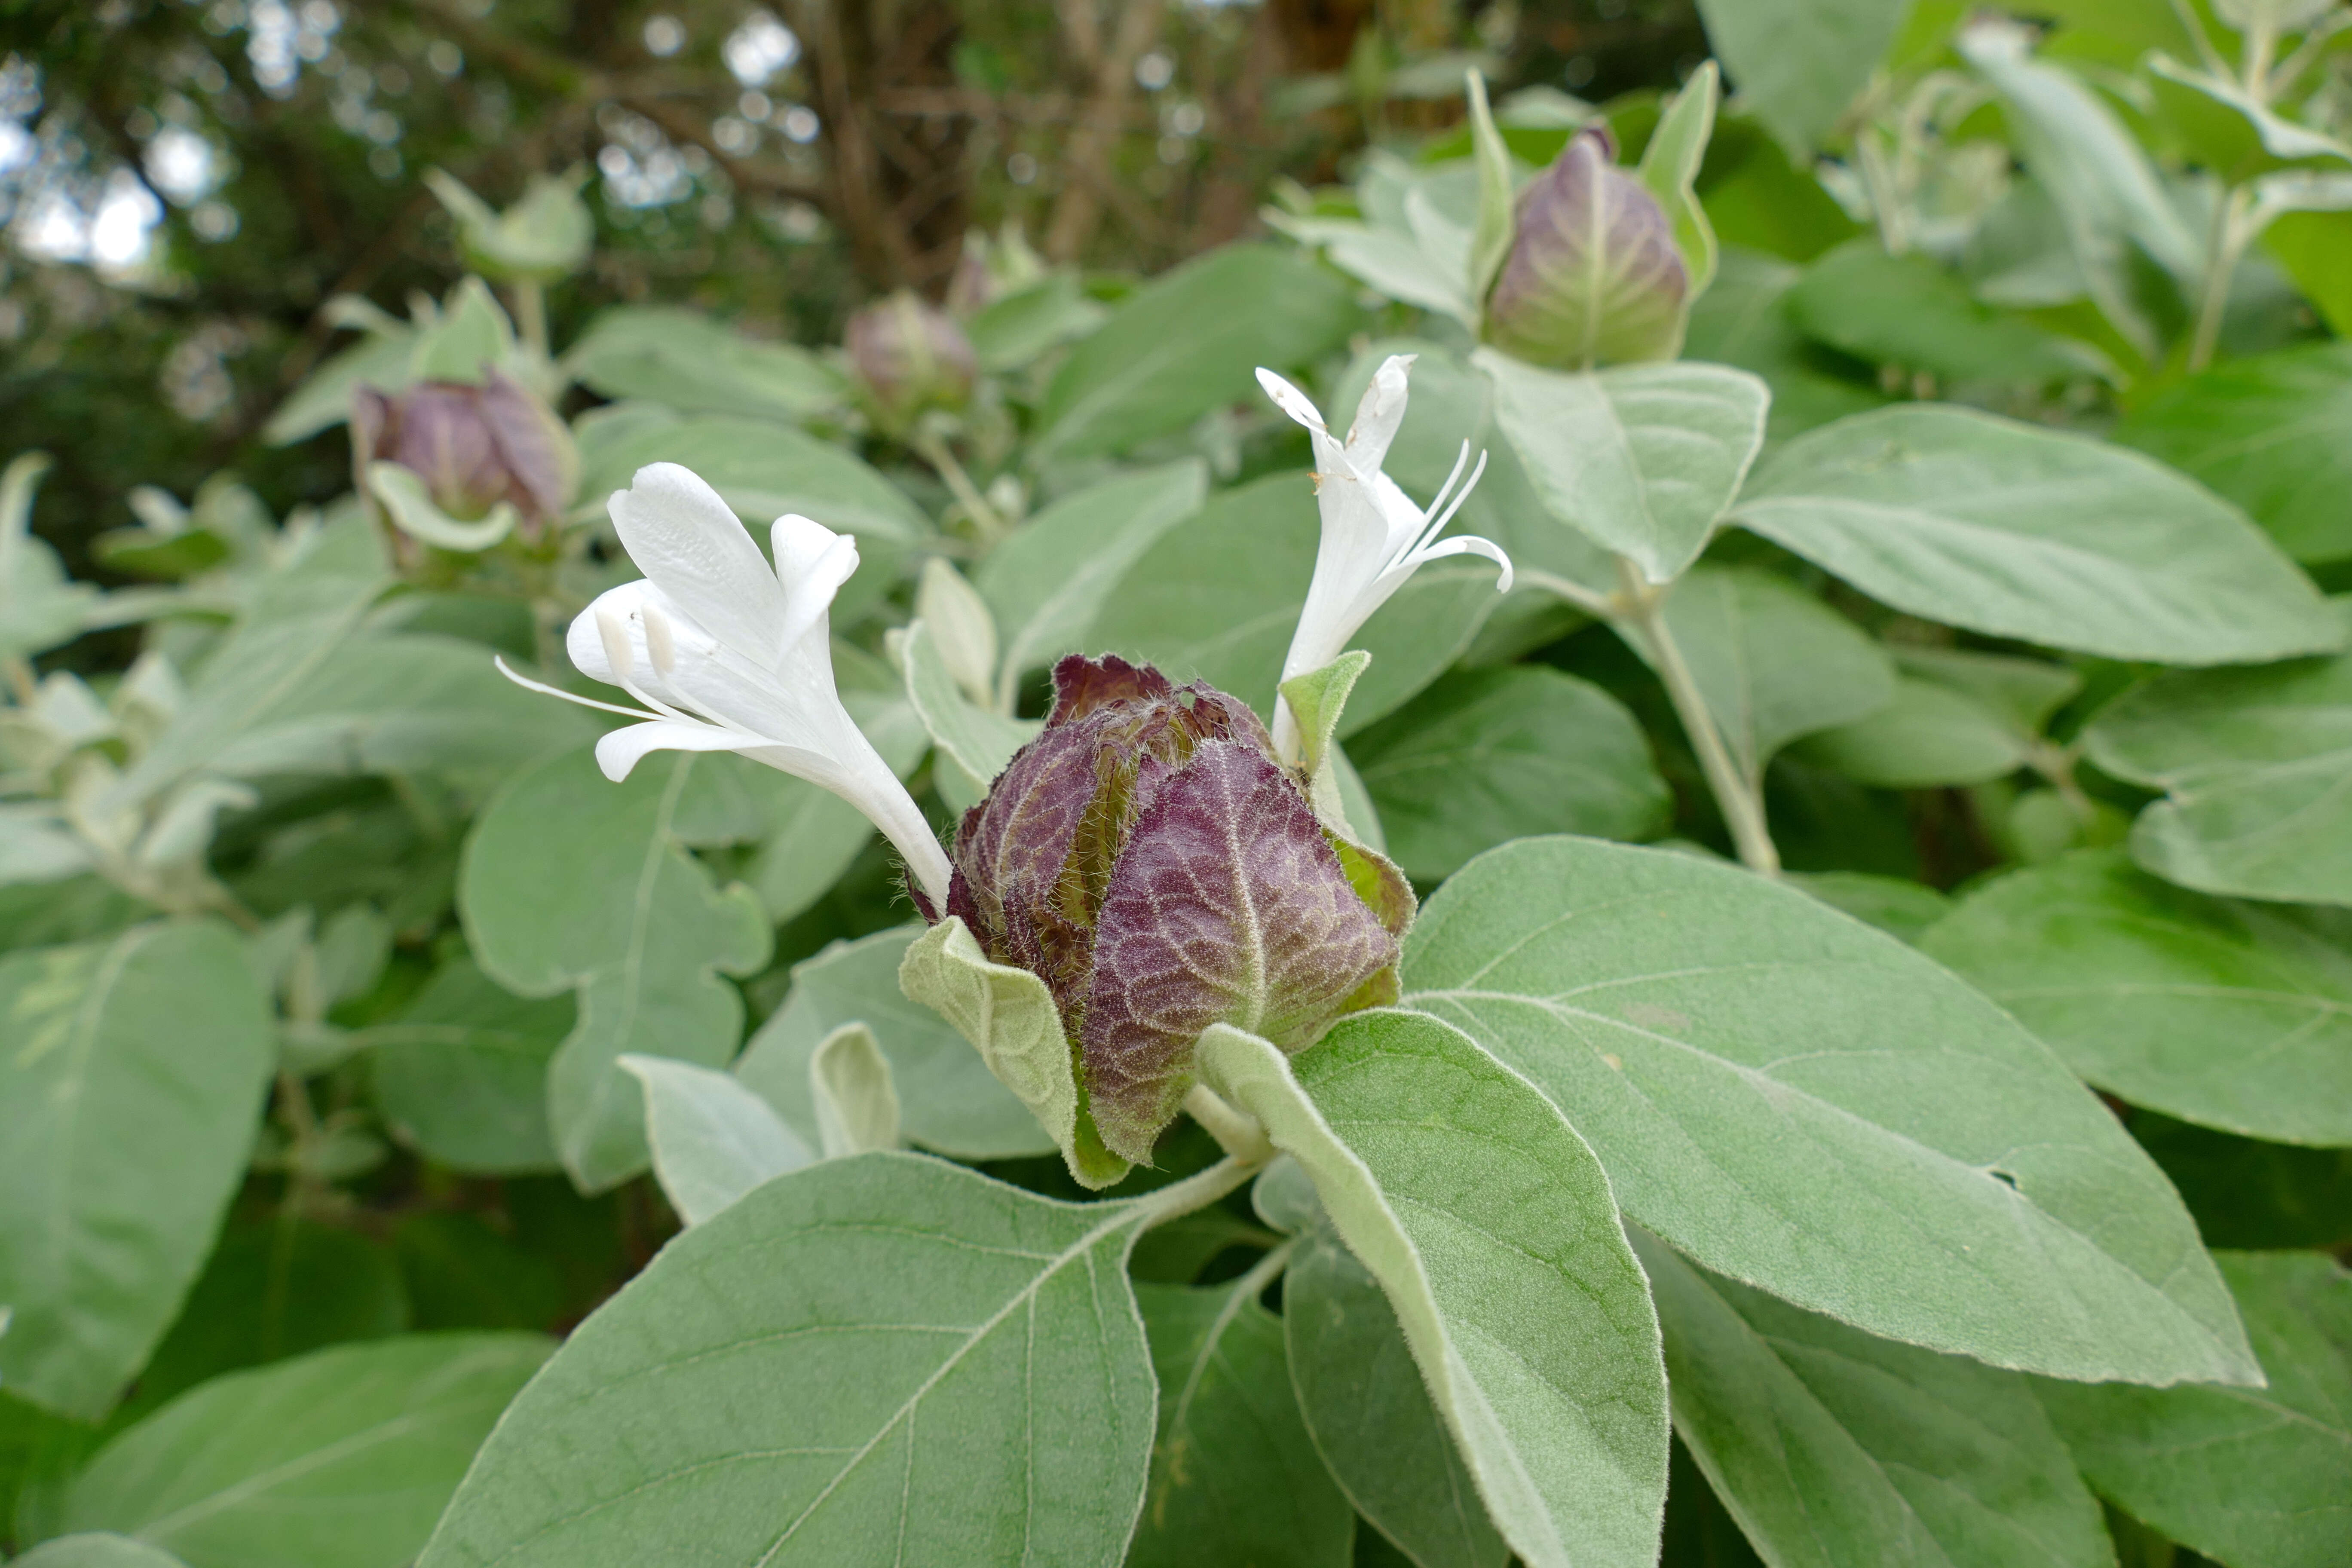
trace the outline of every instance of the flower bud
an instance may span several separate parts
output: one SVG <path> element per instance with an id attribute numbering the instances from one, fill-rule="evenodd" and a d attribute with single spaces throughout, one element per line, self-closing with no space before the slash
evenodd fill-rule
<path id="1" fill-rule="evenodd" d="M 1027 969 L 1046 982 L 1077 1064 L 1081 1102 L 1106 1149 L 1142 1163 L 1194 1082 L 1191 1056 L 1201 1032 L 1220 1022 L 1247 1030 L 1293 1052 L 1307 1047 L 1343 1013 L 1394 1000 L 1401 931 L 1410 917 L 1410 891 L 1369 904 L 1356 881 L 1371 858 L 1325 832 L 1297 775 L 1276 763 L 1265 729 L 1246 705 L 1202 683 L 1178 689 L 1152 668 L 1071 655 L 1055 669 L 1056 701 L 1045 731 L 1015 755 L 982 804 L 966 814 L 954 844 L 948 913 L 961 918 L 991 961 Z"/>
<path id="2" fill-rule="evenodd" d="M 483 519 L 502 504 L 511 507 L 526 537 L 537 536 L 561 518 L 577 481 L 578 459 L 569 433 L 554 412 L 519 384 L 493 369 L 482 385 L 428 380 L 391 396 L 365 385 L 354 390 L 352 425 L 354 458 L 364 480 L 371 464 L 391 463 L 415 475 L 432 506 L 448 519 L 461 523 Z"/>
<path id="3" fill-rule="evenodd" d="M 1545 367 L 1577 370 L 1618 363 L 1671 358 L 1679 352 L 1691 278 L 1670 216 L 1640 181 L 1614 165 L 1615 144 L 1605 128 L 1595 124 L 1577 132 L 1550 167 L 1528 184 L 1517 197 L 1512 244 L 1486 303 L 1485 339 L 1515 358 Z"/>
<path id="4" fill-rule="evenodd" d="M 854 316 L 846 328 L 845 346 L 853 367 L 883 422 L 901 427 L 928 409 L 960 409 L 969 398 L 980 369 L 971 345 L 953 319 L 908 291 L 903 290 Z"/>

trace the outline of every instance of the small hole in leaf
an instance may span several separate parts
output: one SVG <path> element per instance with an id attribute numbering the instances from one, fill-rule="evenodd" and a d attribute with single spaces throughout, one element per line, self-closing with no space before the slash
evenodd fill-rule
<path id="1" fill-rule="evenodd" d="M 1987 1173 L 1996 1180 L 2009 1186 L 2013 1190 L 2017 1188 L 2018 1184 L 2013 1174 L 1999 1168 L 1990 1168 Z"/>

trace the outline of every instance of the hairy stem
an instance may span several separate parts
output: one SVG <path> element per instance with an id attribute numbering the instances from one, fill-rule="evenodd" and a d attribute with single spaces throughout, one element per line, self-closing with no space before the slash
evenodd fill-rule
<path id="1" fill-rule="evenodd" d="M 1244 1159 L 1229 1155 L 1215 1164 L 1187 1178 L 1136 1199 L 1140 1213 L 1139 1228 L 1144 1230 L 1202 1209 L 1216 1202 L 1252 1180 L 1267 1162 L 1262 1160 Z"/>
<path id="2" fill-rule="evenodd" d="M 2202 293 L 2187 368 L 2193 373 L 2209 367 L 2216 352 L 2235 268 L 2244 249 L 2246 215 L 2253 195 L 2250 185 L 2234 185 L 2217 206 L 2209 232 Z"/>
<path id="3" fill-rule="evenodd" d="M 536 364 L 543 366 L 551 363 L 551 347 L 542 284 L 535 279 L 520 279 L 510 285 L 519 336 Z"/>
<path id="4" fill-rule="evenodd" d="M 1630 626 L 1647 649 L 1694 749 L 1743 863 L 1762 875 L 1778 876 L 1780 859 L 1768 831 L 1759 785 L 1738 767 L 1662 613 L 1666 590 L 1647 584 L 1631 562 L 1620 556 L 1620 623 Z"/>
<path id="5" fill-rule="evenodd" d="M 908 437 L 908 445 L 940 475 L 981 534 L 982 541 L 992 545 L 1009 533 L 1009 527 L 980 491 L 947 444 L 936 431 L 919 427 Z"/>
<path id="6" fill-rule="evenodd" d="M 1271 1161 L 1275 1152 L 1258 1121 L 1238 1109 L 1203 1084 L 1195 1084 L 1184 1099 L 1183 1109 L 1212 1135 L 1228 1156 L 1259 1164 Z"/>
<path id="7" fill-rule="evenodd" d="M 1515 569 L 1515 579 L 1517 584 L 1550 593 L 1596 618 L 1614 620 L 1622 615 L 1622 607 L 1615 596 L 1600 593 L 1576 581 L 1536 568 L 1518 567 Z"/>

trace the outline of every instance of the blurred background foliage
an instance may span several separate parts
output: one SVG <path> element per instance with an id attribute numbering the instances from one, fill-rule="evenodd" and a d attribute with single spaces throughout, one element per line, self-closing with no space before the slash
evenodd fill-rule
<path id="1" fill-rule="evenodd" d="M 142 480 L 185 496 L 211 472 L 232 468 L 280 510 L 348 487 L 344 437 L 332 430 L 285 447 L 260 438 L 274 408 L 348 333 L 329 300 L 358 295 L 400 315 L 415 292 L 441 293 L 453 273 L 454 226 L 421 176 L 437 166 L 503 206 L 537 174 L 577 172 L 598 227 L 593 267 L 552 288 L 547 306 L 560 343 L 615 301 L 690 302 L 758 337 L 834 343 L 858 306 L 901 285 L 943 296 L 968 230 L 1017 225 L 1047 260 L 1080 262 L 1105 290 L 1250 230 L 1272 181 L 1330 182 L 1369 144 L 1417 142 L 1460 120 L 1462 67 L 1478 63 L 1504 87 L 1540 85 L 1597 100 L 1671 86 L 1706 55 L 1692 0 L 1142 0 L 1110 7 L 1078 0 L 0 0 L 0 410 L 13 450 L 45 449 L 58 459 L 33 520 L 77 577 L 117 581 L 88 551 L 92 537 L 131 521 L 123 497 Z"/>

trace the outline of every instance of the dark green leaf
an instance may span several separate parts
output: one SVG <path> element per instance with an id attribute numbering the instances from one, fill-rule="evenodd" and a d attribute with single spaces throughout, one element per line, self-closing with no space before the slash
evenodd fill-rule
<path id="1" fill-rule="evenodd" d="M 546 1063 L 575 1026 L 577 1006 L 571 994 L 535 999 L 518 996 L 489 979 L 468 957 L 444 963 L 399 1018 L 360 1031 L 359 1042 L 370 1049 L 378 1106 L 393 1133 L 434 1159 L 459 1170 L 498 1174 L 555 1169 L 561 1164 L 547 1122 Z"/>

